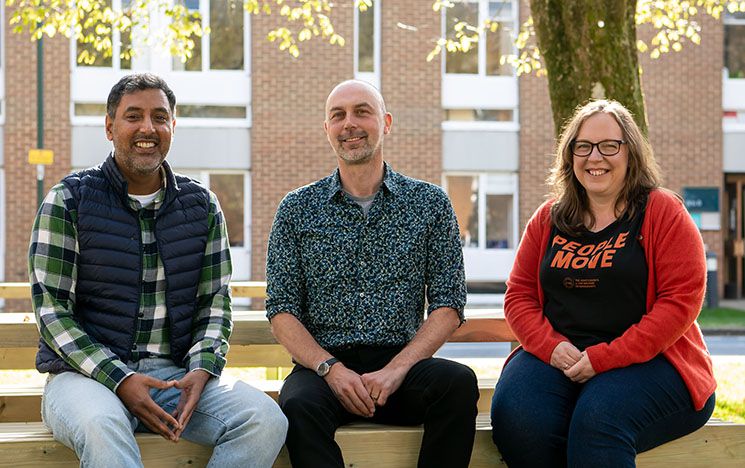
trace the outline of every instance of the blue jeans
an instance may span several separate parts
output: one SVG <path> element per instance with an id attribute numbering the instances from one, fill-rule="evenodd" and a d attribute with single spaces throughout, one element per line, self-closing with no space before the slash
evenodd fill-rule
<path id="1" fill-rule="evenodd" d="M 573 383 L 559 370 L 543 362 L 523 349 L 508 361 L 496 386 L 491 413 L 494 441 L 506 463 L 511 467 L 634 467 L 637 454 L 695 431 L 707 422 L 715 406 L 715 395 L 710 397 L 701 411 L 693 409 L 689 392 L 678 373 L 662 355 L 647 362 L 598 374 L 584 384 Z"/>
<path id="2" fill-rule="evenodd" d="M 50 376 L 45 387 L 42 404 L 42 418 L 57 440 L 75 451 L 82 467 L 141 467 L 142 463 L 139 449 L 133 432 L 149 432 L 126 408 L 114 392 L 92 379 L 72 371 Z M 208 467 L 271 467 L 285 440 L 287 421 L 277 404 L 263 392 L 241 381 L 221 377 L 210 379 L 204 389 L 196 409 L 182 435 L 184 439 L 214 448 Z M 145 359 L 128 366 L 136 372 L 163 380 L 180 379 L 186 371 L 167 359 Z M 165 390 L 152 390 L 151 395 L 156 403 L 169 413 L 176 409 L 181 390 L 172 388 Z"/>

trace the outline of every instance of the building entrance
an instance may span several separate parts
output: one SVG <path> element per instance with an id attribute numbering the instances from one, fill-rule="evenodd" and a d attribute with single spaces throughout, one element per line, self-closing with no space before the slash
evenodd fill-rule
<path id="1" fill-rule="evenodd" d="M 724 297 L 741 299 L 745 290 L 745 217 L 745 174 L 726 174 L 723 200 L 725 245 L 725 257 L 722 266 L 724 270 Z"/>

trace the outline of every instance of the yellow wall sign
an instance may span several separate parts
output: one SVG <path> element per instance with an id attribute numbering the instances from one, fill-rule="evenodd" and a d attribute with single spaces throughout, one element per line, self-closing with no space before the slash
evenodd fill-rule
<path id="1" fill-rule="evenodd" d="M 29 152 L 29 163 L 33 164 L 52 165 L 54 158 L 54 154 L 52 150 L 42 149 L 30 149 Z"/>

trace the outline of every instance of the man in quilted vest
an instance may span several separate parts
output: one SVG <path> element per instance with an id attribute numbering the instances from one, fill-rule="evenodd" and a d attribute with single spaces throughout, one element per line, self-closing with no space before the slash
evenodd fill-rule
<path id="1" fill-rule="evenodd" d="M 195 181 L 174 173 L 166 161 L 175 126 L 175 95 L 161 78 L 150 74 L 125 75 L 112 89 L 108 97 L 104 131 L 115 149 L 101 165 L 69 175 L 51 189 L 39 209 L 32 232 L 29 261 L 34 310 L 41 337 L 36 363 L 38 371 L 50 373 L 44 392 L 42 418 L 56 439 L 76 451 L 83 467 L 143 466 L 134 432 L 153 432 L 174 443 L 182 438 L 215 448 L 208 466 L 271 466 L 284 442 L 287 422 L 279 408 L 264 392 L 221 375 L 232 327 L 230 289 L 231 263 L 225 222 L 216 196 Z"/>

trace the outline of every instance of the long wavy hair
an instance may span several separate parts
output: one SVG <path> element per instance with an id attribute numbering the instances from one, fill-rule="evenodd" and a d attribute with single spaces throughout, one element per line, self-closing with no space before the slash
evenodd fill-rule
<path id="1" fill-rule="evenodd" d="M 578 235 L 589 230 L 585 222 L 589 219 L 589 226 L 595 225 L 595 217 L 590 209 L 587 193 L 574 174 L 571 146 L 584 122 L 593 115 L 603 113 L 613 116 L 623 132 L 623 139 L 627 142 L 628 154 L 628 167 L 624 183 L 615 205 L 617 217 L 627 216 L 632 219 L 644 206 L 649 192 L 660 186 L 661 180 L 658 167 L 650 144 L 627 109 L 615 100 L 594 100 L 577 108 L 574 114 L 564 127 L 558 142 L 552 168 L 547 181 L 555 201 L 551 209 L 551 221 L 562 231 L 572 235 Z"/>

